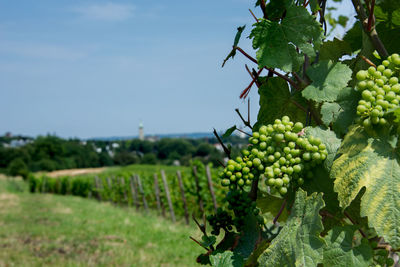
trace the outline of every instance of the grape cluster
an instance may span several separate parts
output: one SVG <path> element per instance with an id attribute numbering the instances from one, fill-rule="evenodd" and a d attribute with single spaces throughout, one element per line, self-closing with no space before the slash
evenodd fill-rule
<path id="1" fill-rule="evenodd" d="M 233 219 L 233 223 L 238 231 L 240 231 L 242 227 L 247 216 L 252 213 L 256 216 L 260 223 L 263 222 L 263 218 L 260 216 L 258 216 L 260 212 L 258 208 L 256 207 L 256 203 L 249 198 L 248 194 L 244 191 L 236 190 L 232 190 L 227 193 L 226 200 L 228 203 L 228 209 L 233 210 L 236 217 Z"/>
<path id="2" fill-rule="evenodd" d="M 249 138 L 250 145 L 242 153 L 243 157 L 239 157 L 235 160 L 229 160 L 227 166 L 219 176 L 222 178 L 221 185 L 230 187 L 230 189 L 242 188 L 246 185 L 250 185 L 252 180 L 263 174 L 266 178 L 266 185 L 270 187 L 272 193 L 278 192 L 282 195 L 286 194 L 291 184 L 302 185 L 304 182 L 304 178 L 311 178 L 313 175 L 311 168 L 323 162 L 326 158 L 328 153 L 325 146 L 319 138 L 309 137 L 305 137 L 302 132 L 303 124 L 299 122 L 293 123 L 288 116 L 283 116 L 282 119 L 276 119 L 274 124 L 264 125 L 260 127 L 258 131 L 254 131 L 252 137 Z"/>
<path id="3" fill-rule="evenodd" d="M 361 92 L 362 98 L 358 103 L 357 110 L 357 115 L 360 115 L 359 123 L 365 127 L 369 127 L 372 125 L 386 125 L 387 123 L 385 116 L 388 110 L 399 107 L 400 99 L 399 68 L 400 70 L 400 56 L 397 54 L 393 54 L 386 59 L 382 61 L 382 64 L 376 67 L 371 66 L 366 70 L 360 70 L 356 75 L 358 82 L 356 89 Z"/>
<path id="4" fill-rule="evenodd" d="M 232 229 L 233 220 L 229 213 L 220 208 L 218 208 L 216 214 L 207 216 L 207 220 L 212 228 L 211 234 L 215 235 L 219 235 L 220 231 L 220 229 L 223 229 L 229 231 Z"/>

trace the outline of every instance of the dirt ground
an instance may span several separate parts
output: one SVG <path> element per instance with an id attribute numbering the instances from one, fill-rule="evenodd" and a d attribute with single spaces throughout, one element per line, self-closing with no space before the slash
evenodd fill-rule
<path id="1" fill-rule="evenodd" d="M 51 177 L 70 176 L 82 175 L 83 174 L 98 173 L 102 172 L 107 168 L 103 167 L 98 167 L 100 168 L 87 168 L 75 169 L 59 170 L 47 173 L 47 176 Z"/>

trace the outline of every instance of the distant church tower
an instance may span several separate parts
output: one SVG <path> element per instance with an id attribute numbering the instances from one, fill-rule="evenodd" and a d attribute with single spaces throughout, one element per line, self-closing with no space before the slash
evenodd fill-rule
<path id="1" fill-rule="evenodd" d="M 144 140 L 144 132 L 143 125 L 141 122 L 139 125 L 139 140 Z"/>

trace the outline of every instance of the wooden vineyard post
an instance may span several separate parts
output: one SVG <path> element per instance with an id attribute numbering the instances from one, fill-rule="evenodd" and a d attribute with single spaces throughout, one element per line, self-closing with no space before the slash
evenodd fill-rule
<path id="1" fill-rule="evenodd" d="M 158 183 L 158 178 L 157 174 L 154 174 L 154 187 L 156 199 L 158 213 L 163 215 L 165 218 L 165 211 L 160 199 L 160 191 Z"/>
<path id="2" fill-rule="evenodd" d="M 138 184 L 139 190 L 142 195 L 143 202 L 144 208 L 147 213 L 148 209 L 148 206 L 146 198 L 144 192 L 141 181 L 139 175 L 137 175 L 135 176 Z"/>
<path id="3" fill-rule="evenodd" d="M 197 173 L 197 169 L 196 166 L 193 166 L 193 172 L 195 179 L 196 188 L 196 192 L 198 199 L 199 203 L 200 211 L 202 215 L 204 214 L 204 210 L 203 201 L 200 194 L 200 188 L 199 181 Z"/>
<path id="4" fill-rule="evenodd" d="M 108 199 L 109 201 L 113 201 L 112 196 L 113 195 L 112 192 L 112 183 L 110 177 L 107 177 L 107 182 L 109 195 Z"/>
<path id="5" fill-rule="evenodd" d="M 184 207 L 185 217 L 186 224 L 189 224 L 189 216 L 187 206 L 187 201 L 186 201 L 184 189 L 182 181 L 181 173 L 178 169 L 177 174 L 177 176 L 180 189 L 183 203 Z"/>
<path id="6" fill-rule="evenodd" d="M 97 192 L 96 196 L 99 201 L 103 200 L 102 199 L 101 196 L 100 191 L 102 188 L 100 184 L 100 180 L 99 180 L 98 176 L 95 176 L 95 180 L 96 192 Z"/>
<path id="7" fill-rule="evenodd" d="M 42 182 L 42 186 L 41 193 L 45 193 L 46 185 L 46 179 L 48 178 L 44 177 L 43 176 Z"/>
<path id="8" fill-rule="evenodd" d="M 170 197 L 170 193 L 168 187 L 164 170 L 161 170 L 161 174 L 163 182 L 166 195 L 168 202 L 169 207 L 171 215 L 171 218 L 173 222 L 176 222 L 174 211 L 172 204 L 171 198 Z"/>
<path id="9" fill-rule="evenodd" d="M 135 205 L 137 210 L 139 209 L 139 203 L 137 197 L 137 192 L 134 179 L 133 176 L 131 176 L 130 181 L 130 185 L 133 202 L 133 205 Z"/>
<path id="10" fill-rule="evenodd" d="M 125 180 L 122 176 L 120 179 L 120 185 L 122 189 L 124 198 L 123 201 L 123 202 L 127 201 L 127 195 L 125 185 Z"/>
<path id="11" fill-rule="evenodd" d="M 209 167 L 207 164 L 206 169 L 206 174 L 208 182 L 208 186 L 211 194 L 214 208 L 214 209 L 217 214 L 217 204 L 215 194 L 213 189 L 212 180 L 211 172 Z"/>

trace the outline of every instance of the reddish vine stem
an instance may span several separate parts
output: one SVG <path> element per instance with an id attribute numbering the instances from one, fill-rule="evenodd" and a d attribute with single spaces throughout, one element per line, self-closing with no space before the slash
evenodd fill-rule
<path id="1" fill-rule="evenodd" d="M 289 83 L 294 87 L 297 89 L 298 89 L 298 85 L 292 80 L 286 76 L 281 74 L 277 72 L 273 69 L 271 69 L 273 68 L 263 67 L 273 73 L 279 77 L 283 79 Z M 235 47 L 235 49 L 242 53 L 242 54 L 253 62 L 257 64 L 258 64 L 258 61 L 249 55 L 242 49 L 239 47 Z"/>
<path id="2" fill-rule="evenodd" d="M 215 129 L 214 127 L 213 132 L 218 141 L 221 145 L 222 146 L 225 153 L 228 157 L 230 160 L 231 158 L 231 152 L 224 144 L 218 134 L 216 130 Z"/>
<path id="3" fill-rule="evenodd" d="M 249 191 L 249 196 L 251 200 L 255 201 L 257 200 L 257 196 L 258 188 L 259 179 L 255 179 L 252 183 L 250 193 Z"/>
<path id="4" fill-rule="evenodd" d="M 266 8 L 266 4 L 265 0 L 260 0 L 260 6 L 261 8 L 265 19 L 267 19 Z"/>
<path id="5" fill-rule="evenodd" d="M 204 246 L 198 241 L 192 237 L 190 235 L 190 239 L 192 240 L 200 246 L 206 250 L 209 251 L 209 249 Z"/>
<path id="6" fill-rule="evenodd" d="M 242 91 L 240 95 L 240 99 L 245 99 L 248 95 L 252 86 L 256 81 L 257 78 L 259 74 L 261 74 L 262 69 L 260 70 L 259 71 L 256 76 L 251 73 L 250 72 L 248 69 L 250 76 L 251 74 L 252 79 L 251 83 Z M 247 64 L 246 67 L 247 69 Z"/>
<path id="7" fill-rule="evenodd" d="M 273 221 L 273 224 L 277 224 L 276 223 L 283 211 L 286 205 L 286 201 L 287 202 L 285 198 L 278 213 L 275 217 Z"/>
<path id="8" fill-rule="evenodd" d="M 248 120 L 247 121 L 249 125 L 251 125 L 250 120 L 250 97 L 248 100 Z"/>
<path id="9" fill-rule="evenodd" d="M 369 16 L 368 18 L 367 31 L 370 32 L 372 28 L 372 24 L 375 23 L 374 18 L 374 12 L 375 0 L 372 0 L 370 10 Z"/>
<path id="10" fill-rule="evenodd" d="M 253 17 L 256 21 L 257 22 L 259 22 L 258 18 L 255 16 L 251 9 L 249 9 L 250 12 Z"/>
<path id="11" fill-rule="evenodd" d="M 352 0 L 353 5 L 358 16 L 360 21 L 362 22 L 364 31 L 369 37 L 375 48 L 381 56 L 381 57 L 385 58 L 389 56 L 388 52 L 387 51 L 379 37 L 377 32 L 375 28 L 372 28 L 369 32 L 368 29 L 368 18 L 362 5 L 360 0 Z M 372 15 L 374 20 L 375 19 L 373 15 Z"/>
<path id="12" fill-rule="evenodd" d="M 361 55 L 361 57 L 365 62 L 371 66 L 375 67 L 376 69 L 376 65 L 371 61 L 367 58 L 365 56 Z"/>
<path id="13" fill-rule="evenodd" d="M 344 214 L 352 223 L 353 225 L 357 225 L 357 223 L 351 218 L 349 214 L 345 211 Z M 365 238 L 367 238 L 367 235 L 361 230 L 363 229 L 358 228 L 360 229 L 358 229 L 361 235 Z"/>

